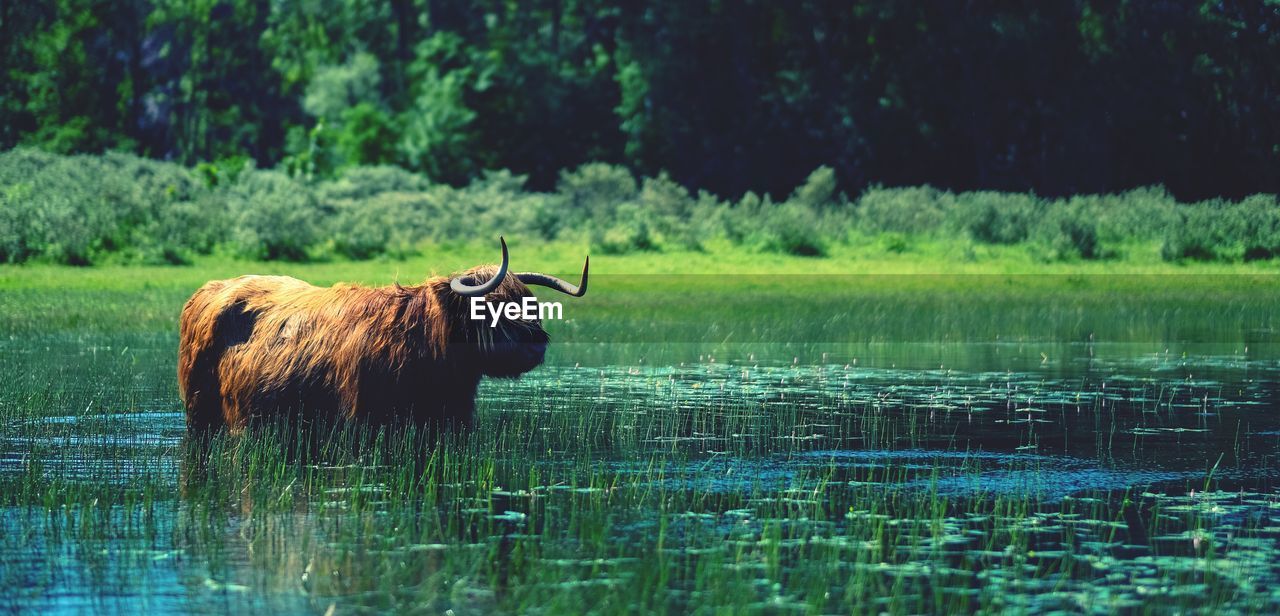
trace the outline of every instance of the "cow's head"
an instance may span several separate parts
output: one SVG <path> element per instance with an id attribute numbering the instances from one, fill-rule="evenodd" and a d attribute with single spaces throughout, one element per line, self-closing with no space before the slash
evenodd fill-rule
<path id="1" fill-rule="evenodd" d="M 472 355 L 484 375 L 499 377 L 514 377 L 529 371 L 542 363 L 549 340 L 539 318 L 512 317 L 502 308 L 510 304 L 520 305 L 526 297 L 534 297 L 529 285 L 548 287 L 575 297 L 582 297 L 587 289 L 589 257 L 584 266 L 580 283 L 575 285 L 550 275 L 533 272 L 508 274 L 508 253 L 504 238 L 500 238 L 502 250 L 501 264 L 479 266 L 457 275 L 450 280 L 449 290 L 455 297 L 454 306 L 462 305 L 463 314 L 454 309 L 454 318 L 459 320 L 454 341 L 464 341 L 465 349 L 455 349 Z M 483 319 L 473 319 L 473 298 L 483 298 Z"/>

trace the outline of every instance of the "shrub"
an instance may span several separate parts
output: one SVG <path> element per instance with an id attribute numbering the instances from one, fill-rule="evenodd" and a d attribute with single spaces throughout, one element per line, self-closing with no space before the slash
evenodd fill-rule
<path id="1" fill-rule="evenodd" d="M 224 208 L 205 182 L 196 173 L 177 165 L 139 158 L 131 155 L 112 153 L 101 157 L 102 175 L 111 177 L 120 185 L 116 192 L 117 200 L 113 205 L 124 218 L 119 222 L 118 237 L 112 241 L 118 245 L 112 249 L 122 260 L 174 264 L 186 263 L 196 254 L 208 254 L 227 231 Z M 242 157 L 220 160 L 215 167 L 220 182 L 233 181 L 249 162 Z"/>
<path id="2" fill-rule="evenodd" d="M 603 222 L 593 225 L 590 238 L 591 249 L 603 254 L 617 255 L 640 251 L 656 251 L 659 247 L 653 236 L 650 225 L 639 205 L 634 202 L 627 202 L 618 207 L 615 220 L 612 224 Z"/>
<path id="3" fill-rule="evenodd" d="M 0 259 L 15 262 L 38 258 L 66 264 L 87 265 L 109 256 L 124 260 L 176 260 L 146 257 L 171 252 L 189 239 L 176 230 L 172 237 L 159 234 L 152 229 L 175 204 L 206 194 L 206 190 L 190 171 L 179 166 L 122 154 L 64 157 L 18 149 L 0 155 L 0 176 L 4 181 L 0 196 L 3 201 L 0 216 Z"/>
<path id="4" fill-rule="evenodd" d="M 1055 260 L 1094 259 L 1101 257 L 1101 250 L 1096 223 L 1088 217 L 1082 208 L 1058 202 L 1050 205 L 1050 212 L 1038 228 L 1042 241 L 1049 249 L 1049 258 Z"/>
<path id="5" fill-rule="evenodd" d="M 1034 196 L 1029 194 L 981 191 L 957 194 L 957 207 L 955 211 L 960 220 L 956 226 L 964 228 L 975 241 L 991 244 L 1014 244 L 1027 240 L 1038 215 L 1043 213 L 1040 203 Z"/>
<path id="6" fill-rule="evenodd" d="M 281 172 L 254 169 L 241 174 L 237 181 L 226 192 L 227 205 L 233 225 L 230 235 L 230 245 L 239 256 L 252 259 L 301 261 L 308 257 L 307 252 L 319 239 L 318 224 L 322 212 L 308 187 Z"/>
<path id="7" fill-rule="evenodd" d="M 4 154 L 0 159 L 0 236 L 0 258 L 7 262 L 20 262 L 32 259 L 45 258 L 64 263 L 68 262 L 62 248 L 56 244 L 59 235 L 74 238 L 82 228 L 83 219 L 69 204 L 88 198 L 84 184 L 87 179 L 81 176 L 72 176 L 76 169 L 67 170 L 63 158 L 20 148 Z"/>
<path id="8" fill-rule="evenodd" d="M 928 186 L 889 189 L 876 187 L 867 190 L 858 201 L 856 208 L 858 224 L 864 229 L 873 233 L 886 232 L 897 232 L 909 234 L 931 234 L 942 230 L 949 210 L 954 209 L 954 197 L 949 193 L 939 191 Z"/>
<path id="9" fill-rule="evenodd" d="M 0 152 L 0 186 L 11 186 L 17 183 L 30 180 L 41 171 L 53 165 L 60 163 L 65 157 L 40 150 L 26 147 L 20 147 L 4 152 Z"/>
<path id="10" fill-rule="evenodd" d="M 506 170 L 485 172 L 483 176 L 464 188 L 455 192 L 456 202 L 448 205 L 441 213 L 452 219 L 449 227 L 452 239 L 470 238 L 479 233 L 491 235 L 488 239 L 497 240 L 496 236 L 502 234 L 514 234 L 535 228 L 535 211 L 539 209 L 543 195 L 525 191 L 524 186 L 528 176 L 513 174 Z"/>
<path id="11" fill-rule="evenodd" d="M 583 220 L 604 220 L 612 218 L 616 209 L 622 204 L 634 200 L 638 193 L 637 183 L 630 171 L 620 166 L 609 165 L 604 163 L 587 163 L 572 171 L 562 172 L 557 186 L 557 193 L 564 198 L 564 206 L 569 209 L 569 213 Z"/>
<path id="12" fill-rule="evenodd" d="M 1242 235 L 1243 251 L 1242 258 L 1247 261 L 1271 259 L 1280 255 L 1280 203 L 1275 195 L 1253 195 L 1243 200 L 1234 207 L 1241 213 L 1243 231 Z"/>
<path id="13" fill-rule="evenodd" d="M 424 212 L 420 205 L 420 200 L 415 194 L 388 192 L 367 199 L 338 201 L 333 203 L 334 214 L 330 220 L 328 232 L 337 253 L 352 259 L 366 259 L 383 255 L 402 258 L 413 253 L 415 242 L 425 225 Z"/>
<path id="14" fill-rule="evenodd" d="M 911 240 L 907 235 L 899 232 L 887 232 L 881 234 L 878 239 L 880 244 L 885 252 L 896 254 L 900 254 L 908 252 L 911 248 Z"/>
<path id="15" fill-rule="evenodd" d="M 832 168 L 825 166 L 820 166 L 811 173 L 806 179 L 794 192 L 788 200 L 815 211 L 821 212 L 836 208 L 843 200 L 843 195 L 837 195 L 837 179 Z"/>
<path id="16" fill-rule="evenodd" d="M 57 236 L 74 237 L 82 227 L 76 222 L 81 219 L 72 211 L 68 211 L 68 201 L 64 194 L 40 194 L 35 182 L 27 181 L 8 184 L 0 188 L 0 256 L 7 262 L 21 262 L 34 259 L 44 258 L 63 263 L 71 262 L 57 241 Z"/>
<path id="17" fill-rule="evenodd" d="M 334 179 L 321 183 L 318 187 L 318 197 L 323 200 L 348 199 L 361 199 L 387 192 L 415 192 L 427 190 L 432 185 L 425 177 L 395 166 L 386 165 L 347 167 Z"/>
<path id="18" fill-rule="evenodd" d="M 601 254 L 610 255 L 621 255 L 635 252 L 656 251 L 658 247 L 645 223 L 618 223 L 607 228 L 593 228 L 589 244 L 592 250 Z"/>
<path id="19" fill-rule="evenodd" d="M 1050 201 L 1027 194 L 980 192 L 953 194 L 928 187 L 868 189 L 853 206 L 836 190 L 835 173 L 819 167 L 782 203 L 749 192 L 734 204 L 702 191 L 695 196 L 665 174 L 638 181 L 625 167 L 593 162 L 562 173 L 554 193 L 528 192 L 523 176 L 504 171 L 487 172 L 461 188 L 431 182 L 426 176 L 386 165 L 343 168 L 337 177 L 314 184 L 279 171 L 257 170 L 245 158 L 229 158 L 193 169 L 118 153 L 95 156 L 61 156 L 23 147 L 0 153 L 0 262 L 46 261 L 85 265 L 103 261 L 180 263 L 222 247 L 245 258 L 302 260 L 331 252 L 351 259 L 407 255 L 421 241 L 454 242 L 526 233 L 549 239 L 571 237 L 589 241 L 595 251 L 612 254 L 673 248 L 698 250 L 707 238 L 718 237 L 762 251 L 809 256 L 825 255 L 830 244 L 854 230 L 878 237 L 882 251 L 903 252 L 921 235 L 964 233 L 977 242 L 996 244 L 1028 243 L 1039 255 L 1051 260 L 1100 258 L 1111 243 L 1160 239 L 1164 259 L 1258 260 L 1280 257 L 1280 208 L 1275 195 L 1257 195 L 1236 203 L 1217 201 L 1178 205 L 1162 188 L 1139 189 L 1116 195 L 1088 195 Z"/>
<path id="20" fill-rule="evenodd" d="M 822 220 L 813 210 L 793 201 L 789 201 L 778 205 L 762 217 L 761 224 L 754 236 L 758 248 L 770 252 L 775 252 L 800 256 L 821 256 L 826 254 L 826 246 L 822 238 Z"/>
<path id="21" fill-rule="evenodd" d="M 727 235 L 727 219 L 732 213 L 729 203 L 723 202 L 713 194 L 706 191 L 699 191 L 696 199 L 693 204 L 689 219 L 684 224 L 685 232 L 690 236 L 689 241 L 684 242 L 684 248 L 700 251 L 704 249 L 703 242 L 705 238 L 723 237 Z"/>
<path id="22" fill-rule="evenodd" d="M 1161 248 L 1162 258 L 1169 261 L 1186 259 L 1199 260 L 1211 260 L 1217 258 L 1224 252 L 1222 244 L 1225 238 L 1219 235 L 1223 228 L 1222 221 L 1217 220 L 1215 209 L 1219 209 L 1217 203 L 1205 202 L 1181 207 L 1176 214 L 1177 218 L 1169 228 Z"/>
<path id="23" fill-rule="evenodd" d="M 726 238 L 735 243 L 741 244 L 753 233 L 757 230 L 761 213 L 766 209 L 772 207 L 768 195 L 762 197 L 748 190 L 738 202 L 718 211 L 715 220 L 708 222 L 720 229 Z"/>
<path id="24" fill-rule="evenodd" d="M 1237 203 L 1215 200 L 1183 205 L 1177 208 L 1175 221 L 1168 226 L 1161 252 L 1165 260 L 1180 260 L 1184 259 L 1237 261 L 1270 259 L 1280 255 L 1280 206 L 1275 195 L 1254 195 Z"/>
<path id="25" fill-rule="evenodd" d="M 624 167 L 595 162 L 585 164 L 571 171 L 561 171 L 555 195 L 549 196 L 535 211 L 536 217 L 529 222 L 544 238 L 553 239 L 572 229 L 584 229 L 592 248 L 607 255 L 659 249 L 659 234 L 680 236 L 681 242 L 688 237 L 680 228 L 676 220 L 690 208 L 690 201 L 684 189 L 663 176 L 647 182 L 642 191 L 629 170 Z"/>
<path id="26" fill-rule="evenodd" d="M 1176 222 L 1178 204 L 1162 186 L 1140 188 L 1113 195 L 1085 195 L 1073 197 L 1072 200 L 1080 203 L 1097 223 L 1101 240 L 1116 242 L 1138 239 L 1144 240 L 1161 239 L 1170 225 Z"/>
<path id="27" fill-rule="evenodd" d="M 638 207 L 637 217 L 642 220 L 646 228 L 653 229 L 660 238 L 659 243 L 685 249 L 696 250 L 701 249 L 701 237 L 693 214 L 696 203 L 685 188 L 672 180 L 664 172 L 655 178 L 645 178 L 635 203 Z"/>
<path id="28" fill-rule="evenodd" d="M 193 199 L 174 202 L 161 207 L 154 217 L 135 228 L 138 261 L 152 264 L 185 264 L 190 262 L 195 255 L 209 253 L 225 238 L 229 226 L 223 200 L 210 193 L 202 193 Z"/>

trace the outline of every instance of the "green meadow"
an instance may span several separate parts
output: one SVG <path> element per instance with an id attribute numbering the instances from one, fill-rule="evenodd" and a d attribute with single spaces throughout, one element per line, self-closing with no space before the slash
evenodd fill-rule
<path id="1" fill-rule="evenodd" d="M 126 611 L 278 610 L 327 612 L 580 613 L 617 612 L 780 613 L 992 611 L 1273 613 L 1280 604 L 1280 526 L 1275 488 L 1280 420 L 1272 414 L 1280 373 L 1272 314 L 1280 284 L 1269 263 L 1168 263 L 1158 257 L 1046 263 L 1016 246 L 974 250 L 964 242 L 922 241 L 908 252 L 887 252 L 873 236 L 819 258 L 769 254 L 713 244 L 700 250 L 593 255 L 590 294 L 563 300 L 565 320 L 546 324 L 554 340 L 546 365 L 519 379 L 482 385 L 476 430 L 440 436 L 350 424 L 262 427 L 240 436 L 187 437 L 174 383 L 177 314 L 188 295 L 204 281 L 247 273 L 287 274 L 317 283 L 406 284 L 497 258 L 491 243 L 425 246 L 411 259 L 268 264 L 206 256 L 188 266 L 0 267 L 0 572 L 4 609 Z M 511 242 L 512 266 L 576 277 L 587 244 Z"/>

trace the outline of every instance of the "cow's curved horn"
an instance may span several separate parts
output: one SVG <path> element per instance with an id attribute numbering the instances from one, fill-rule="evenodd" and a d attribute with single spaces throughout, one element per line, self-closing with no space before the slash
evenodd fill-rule
<path id="1" fill-rule="evenodd" d="M 503 280 L 507 272 L 508 266 L 508 251 L 505 239 L 500 236 L 500 240 L 502 251 L 502 257 L 501 264 L 496 274 L 486 282 L 477 285 L 473 284 L 474 280 L 471 276 L 461 276 L 453 278 L 450 283 L 451 290 L 463 296 L 477 296 L 484 295 L 497 288 Z"/>
<path id="2" fill-rule="evenodd" d="M 516 274 L 520 281 L 528 285 L 537 285 L 549 287 L 558 290 L 571 296 L 578 297 L 584 296 L 587 290 L 589 260 L 587 256 L 579 285 L 574 285 L 556 277 L 536 272 L 520 273 Z"/>

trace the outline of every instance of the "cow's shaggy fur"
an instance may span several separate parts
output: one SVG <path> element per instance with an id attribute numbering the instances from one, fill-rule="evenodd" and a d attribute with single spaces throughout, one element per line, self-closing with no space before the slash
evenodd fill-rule
<path id="1" fill-rule="evenodd" d="M 541 364 L 549 338 L 538 321 L 503 319 L 496 328 L 470 318 L 470 299 L 450 291 L 450 277 L 433 277 L 416 286 L 363 287 L 344 283 L 323 289 L 293 278 L 276 276 L 245 276 L 205 284 L 188 300 L 181 315 L 178 381 L 190 429 L 206 429 L 227 426 L 237 431 L 259 417 L 287 417 L 305 420 L 340 417 L 383 423 L 402 419 L 421 424 L 465 426 L 473 420 L 475 392 L 482 376 L 514 377 Z M 506 276 L 499 287 L 486 296 L 489 301 L 518 301 L 532 292 L 514 276 Z M 477 283 L 491 278 L 498 268 L 488 265 L 467 272 Z"/>

